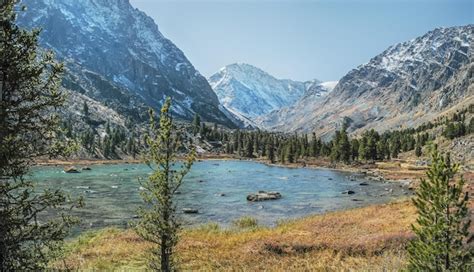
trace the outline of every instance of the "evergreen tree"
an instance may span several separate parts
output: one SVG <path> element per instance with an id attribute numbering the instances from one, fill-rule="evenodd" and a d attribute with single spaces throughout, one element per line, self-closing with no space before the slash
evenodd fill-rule
<path id="1" fill-rule="evenodd" d="M 320 155 L 321 145 L 320 140 L 317 138 L 315 133 L 312 134 L 311 149 L 310 156 L 315 157 L 319 156 Z"/>
<path id="2" fill-rule="evenodd" d="M 420 142 L 418 141 L 417 141 L 415 149 L 415 154 L 418 158 L 419 157 L 422 155 L 422 147 Z"/>
<path id="3" fill-rule="evenodd" d="M 340 160 L 346 163 L 347 163 L 350 161 L 351 153 L 351 147 L 348 136 L 346 130 L 342 130 L 340 137 L 339 143 L 338 145 L 340 157 Z"/>
<path id="4" fill-rule="evenodd" d="M 199 114 L 195 113 L 192 124 L 193 126 L 193 132 L 195 136 L 200 130 L 201 128 L 201 122 Z"/>
<path id="5" fill-rule="evenodd" d="M 390 154 L 392 158 L 397 158 L 400 151 L 400 142 L 398 138 L 398 137 L 395 136 L 391 138 L 390 145 Z"/>
<path id="6" fill-rule="evenodd" d="M 59 131 L 59 119 L 55 109 L 63 105 L 64 98 L 59 90 L 64 65 L 56 62 L 51 52 L 40 53 L 38 46 L 39 30 L 28 31 L 19 28 L 16 23 L 16 11 L 19 7 L 16 0 L 2 0 L 0 7 L 0 168 L 0 271 L 41 271 L 46 269 L 47 264 L 60 247 L 70 226 L 76 221 L 65 213 L 49 221 L 44 219 L 39 222 L 40 213 L 46 210 L 55 210 L 66 203 L 67 199 L 64 193 L 58 189 L 39 192 L 34 190 L 34 183 L 25 179 L 35 158 L 61 155 L 66 148 L 56 141 Z"/>
<path id="7" fill-rule="evenodd" d="M 363 137 L 362 138 L 359 142 L 359 147 L 358 152 L 360 161 L 361 160 L 367 160 L 366 154 L 367 154 L 366 148 L 367 142 L 367 138 Z"/>
<path id="8" fill-rule="evenodd" d="M 153 110 L 150 110 L 150 128 L 151 132 L 146 141 L 150 148 L 147 154 L 146 164 L 154 170 L 147 182 L 141 185 L 146 189 L 141 194 L 148 208 L 143 207 L 139 210 L 140 220 L 137 226 L 137 232 L 140 236 L 154 245 L 150 252 L 149 267 L 155 271 L 162 271 L 167 272 L 175 270 L 174 249 L 177 243 L 180 225 L 176 217 L 176 205 L 173 196 L 181 185 L 184 177 L 190 170 L 195 158 L 195 154 L 194 150 L 190 152 L 179 168 L 176 164 L 178 161 L 176 154 L 181 145 L 175 132 L 175 128 L 170 113 L 171 99 L 167 98 L 161 110 L 159 125 L 155 122 Z"/>
<path id="9" fill-rule="evenodd" d="M 254 150 L 254 145 L 252 141 L 250 140 L 252 139 L 248 139 L 246 140 L 245 157 L 252 158 L 255 156 L 253 154 Z"/>
<path id="10" fill-rule="evenodd" d="M 287 148 L 287 153 L 286 151 L 287 158 L 289 163 L 294 163 L 295 161 L 295 150 L 292 142 L 289 142 Z"/>
<path id="11" fill-rule="evenodd" d="M 279 150 L 279 159 L 281 164 L 285 164 L 286 162 L 286 148 L 282 145 L 280 145 Z"/>
<path id="12" fill-rule="evenodd" d="M 273 142 L 274 141 L 270 140 L 267 145 L 267 146 L 266 150 L 267 148 L 268 159 L 271 163 L 275 163 L 275 159 L 274 148 Z"/>
<path id="13" fill-rule="evenodd" d="M 89 109 L 88 105 L 86 101 L 84 101 L 83 104 L 83 114 L 86 119 L 90 118 L 89 117 Z"/>
<path id="14" fill-rule="evenodd" d="M 418 214 L 418 219 L 412 227 L 417 237 L 410 244 L 408 248 L 409 258 L 409 270 L 414 271 L 472 271 L 473 250 L 466 245 L 469 234 L 470 221 L 468 207 L 468 192 L 463 193 L 464 180 L 462 177 L 455 182 L 454 178 L 459 169 L 459 165 L 452 165 L 448 156 L 444 159 L 435 148 L 432 157 L 432 164 L 427 173 L 427 179 L 422 179 L 414 201 Z"/>
<path id="15" fill-rule="evenodd" d="M 351 158 L 354 162 L 355 161 L 358 159 L 359 155 L 359 141 L 356 139 L 352 139 L 351 142 Z"/>

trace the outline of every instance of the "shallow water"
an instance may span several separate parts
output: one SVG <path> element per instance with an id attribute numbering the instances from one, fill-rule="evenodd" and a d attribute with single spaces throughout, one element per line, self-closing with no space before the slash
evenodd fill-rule
<path id="1" fill-rule="evenodd" d="M 396 183 L 368 181 L 364 176 L 356 175 L 356 182 L 349 179 L 354 174 L 326 169 L 296 169 L 271 166 L 249 161 L 203 161 L 195 163 L 180 189 L 181 194 L 176 195 L 180 216 L 185 225 L 193 225 L 213 221 L 227 226 L 234 220 L 243 216 L 251 216 L 257 218 L 260 224 L 273 226 L 278 220 L 295 218 L 334 210 L 365 206 L 369 204 L 387 202 L 409 193 Z M 146 165 L 134 164 L 119 164 L 117 165 L 93 165 L 91 171 L 83 171 L 77 174 L 65 174 L 62 167 L 37 167 L 33 169 L 32 177 L 37 183 L 38 189 L 53 188 L 60 188 L 73 196 L 84 195 L 86 207 L 75 212 L 82 220 L 80 230 L 100 228 L 107 226 L 126 226 L 135 218 L 137 207 L 143 203 L 139 195 L 140 187 L 139 179 L 145 179 L 151 171 Z M 283 197 L 279 200 L 259 202 L 247 202 L 246 195 L 260 190 L 280 192 Z M 198 208 L 199 214 L 181 214 L 181 208 Z M 352 195 L 342 194 L 346 189 L 357 192 Z M 369 186 L 360 186 L 360 182 L 368 182 Z"/>

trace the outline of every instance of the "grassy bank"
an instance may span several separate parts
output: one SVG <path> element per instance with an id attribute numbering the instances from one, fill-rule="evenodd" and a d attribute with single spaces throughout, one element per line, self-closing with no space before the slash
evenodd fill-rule
<path id="1" fill-rule="evenodd" d="M 234 229 L 221 229 L 215 224 L 204 225 L 198 228 L 183 230 L 177 250 L 180 262 L 180 267 L 184 270 L 203 270 L 252 271 L 260 270 L 275 271 L 330 270 L 395 271 L 401 269 L 405 264 L 404 247 L 411 236 L 410 225 L 415 219 L 415 210 L 408 200 L 319 215 L 282 223 L 273 229 L 255 226 L 248 218 L 238 223 Z M 105 229 L 98 232 L 85 234 L 68 244 L 69 252 L 65 262 L 69 268 L 83 270 L 141 270 L 145 268 L 145 252 L 149 245 L 143 241 L 131 230 Z M 62 262 L 54 266 L 58 267 L 64 266 Z"/>

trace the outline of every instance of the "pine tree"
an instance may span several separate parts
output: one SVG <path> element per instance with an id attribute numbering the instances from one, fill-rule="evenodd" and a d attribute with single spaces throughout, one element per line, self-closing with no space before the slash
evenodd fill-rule
<path id="1" fill-rule="evenodd" d="M 417 141 L 415 149 L 415 154 L 418 158 L 419 157 L 422 155 L 422 148 L 421 143 Z"/>
<path id="2" fill-rule="evenodd" d="M 267 146 L 266 150 L 267 148 L 268 159 L 272 164 L 275 163 L 275 159 L 274 148 L 273 141 L 270 139 L 268 142 Z"/>
<path id="3" fill-rule="evenodd" d="M 15 0 L 2 0 L 0 7 L 0 97 L 0 271 L 44 271 L 50 260 L 60 247 L 71 225 L 76 221 L 65 213 L 50 221 L 37 220 L 41 212 L 46 210 L 53 211 L 66 203 L 67 199 L 64 193 L 58 189 L 35 192 L 34 183 L 25 179 L 35 158 L 46 156 L 51 157 L 63 154 L 66 149 L 57 140 L 59 133 L 59 118 L 55 110 L 63 104 L 64 98 L 59 90 L 64 65 L 56 62 L 51 52 L 40 53 L 38 46 L 39 30 L 28 31 L 19 28 L 16 23 L 16 11 L 20 8 Z"/>
<path id="4" fill-rule="evenodd" d="M 90 118 L 89 117 L 89 109 L 88 105 L 86 101 L 84 101 L 83 104 L 83 114 L 86 119 Z"/>
<path id="5" fill-rule="evenodd" d="M 353 161 L 356 161 L 358 159 L 359 155 L 359 141 L 356 139 L 352 139 L 351 142 L 351 157 Z"/>
<path id="6" fill-rule="evenodd" d="M 245 157 L 252 158 L 255 156 L 253 154 L 254 150 L 254 145 L 252 141 L 248 137 L 246 144 L 245 153 Z"/>
<path id="7" fill-rule="evenodd" d="M 340 137 L 339 144 L 338 149 L 339 147 L 340 160 L 346 163 L 347 163 L 350 161 L 351 153 L 351 147 L 348 136 L 346 130 L 342 130 Z"/>
<path id="8" fill-rule="evenodd" d="M 469 234 L 470 221 L 468 207 L 468 192 L 463 193 L 464 180 L 461 176 L 456 182 L 454 178 L 459 169 L 459 165 L 452 165 L 449 158 L 449 153 L 444 159 L 435 148 L 432 155 L 432 164 L 427 173 L 427 179 L 422 179 L 414 201 L 418 214 L 418 219 L 412 227 L 417 237 L 409 245 L 408 249 L 409 257 L 409 270 L 414 271 L 472 271 L 473 250 L 466 244 Z"/>
<path id="9" fill-rule="evenodd" d="M 287 148 L 287 153 L 286 151 L 287 158 L 289 163 L 294 163 L 295 161 L 295 150 L 293 146 L 293 143 L 291 142 L 289 142 Z"/>
<path id="10" fill-rule="evenodd" d="M 195 159 L 195 152 L 192 150 L 181 165 L 178 170 L 176 152 L 182 146 L 177 137 L 174 133 L 175 129 L 170 112 L 171 99 L 167 98 L 161 110 L 159 126 L 156 123 L 153 111 L 150 109 L 150 128 L 151 132 L 146 141 L 150 148 L 147 155 L 146 164 L 154 170 L 147 182 L 141 185 L 146 189 L 141 194 L 148 208 L 143 207 L 138 211 L 141 218 L 137 226 L 137 232 L 140 236 L 154 245 L 150 252 L 149 267 L 155 271 L 162 271 L 167 272 L 175 270 L 174 249 L 177 243 L 180 225 L 176 217 L 176 206 L 173 196 L 182 184 L 184 176 L 189 172 Z"/>
<path id="11" fill-rule="evenodd" d="M 195 136 L 200 130 L 201 126 L 201 122 L 199 114 L 195 113 L 193 121 L 193 132 Z"/>

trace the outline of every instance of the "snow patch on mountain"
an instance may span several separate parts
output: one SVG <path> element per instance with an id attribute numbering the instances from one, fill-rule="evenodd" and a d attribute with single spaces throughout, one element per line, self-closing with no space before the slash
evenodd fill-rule
<path id="1" fill-rule="evenodd" d="M 43 30 L 40 37 L 41 45 L 55 52 L 57 56 L 68 64 L 77 64 L 85 69 L 101 75 L 105 79 L 139 97 L 149 106 L 158 109 L 164 96 L 173 97 L 174 113 L 181 118 L 191 120 L 197 112 L 204 120 L 234 126 L 219 108 L 219 100 L 204 77 L 196 70 L 179 48 L 161 34 L 153 19 L 131 5 L 129 0 L 25 0 L 21 2 L 28 7 L 27 11 L 19 13 L 19 23 L 28 28 L 41 27 Z"/>
<path id="2" fill-rule="evenodd" d="M 278 79 L 264 71 L 254 66 L 243 63 L 235 63 L 222 68 L 208 79 L 211 86 L 218 97 L 221 104 L 239 118 L 246 121 L 290 105 L 294 103 L 306 93 L 306 91 L 320 82 L 316 80 L 305 82 L 301 82 L 285 79 Z"/>

